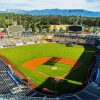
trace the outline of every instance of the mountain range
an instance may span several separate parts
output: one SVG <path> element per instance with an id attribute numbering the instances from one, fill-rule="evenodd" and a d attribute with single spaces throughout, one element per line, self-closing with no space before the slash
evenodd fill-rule
<path id="1" fill-rule="evenodd" d="M 91 17 L 100 17 L 100 12 L 88 11 L 89 10 L 77 9 L 50 9 L 36 10 L 32 10 L 28 11 L 24 10 L 10 9 L 9 9 L 5 11 L 0 11 L 0 13 L 9 13 L 22 14 L 26 14 L 33 15 L 42 16 L 40 15 L 44 16 L 47 15 L 45 16 L 51 15 L 55 15 L 68 16 L 74 16 L 72 15 L 76 16 L 80 16 Z"/>

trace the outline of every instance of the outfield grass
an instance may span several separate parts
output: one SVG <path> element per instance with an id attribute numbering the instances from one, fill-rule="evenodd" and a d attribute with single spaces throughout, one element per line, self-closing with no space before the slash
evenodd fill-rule
<path id="1" fill-rule="evenodd" d="M 52 85 L 51 90 L 56 89 L 53 87 L 58 87 L 59 92 L 61 89 L 62 88 L 66 90 L 70 90 L 69 91 L 73 89 L 79 85 L 79 83 L 82 83 L 84 79 L 84 75 L 85 76 L 87 71 L 92 57 L 95 52 L 95 49 L 88 47 L 78 46 L 70 47 L 66 47 L 66 45 L 62 44 L 35 44 L 33 45 L 21 46 L 17 47 L 7 48 L 0 49 L 0 54 L 1 54 L 7 58 L 13 63 L 16 67 L 17 68 L 26 76 L 30 78 L 35 84 L 41 88 L 45 86 L 46 87 L 50 88 L 51 84 Z M 70 58 L 81 61 L 83 63 L 82 67 L 79 68 L 65 78 L 66 79 L 65 86 L 60 86 L 62 85 L 56 86 L 52 83 L 49 82 L 51 81 L 47 81 L 48 79 L 48 77 L 45 77 L 37 73 L 27 69 L 22 66 L 22 64 L 29 60 L 37 58 L 41 58 L 44 57 L 61 57 Z M 66 70 L 67 72 L 67 69 Z"/>

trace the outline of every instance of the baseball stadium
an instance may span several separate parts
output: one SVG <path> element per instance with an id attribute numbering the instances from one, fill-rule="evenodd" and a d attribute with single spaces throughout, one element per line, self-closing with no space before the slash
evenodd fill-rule
<path id="1" fill-rule="evenodd" d="M 3 100 L 23 100 L 21 99 L 30 100 L 99 100 L 100 98 L 100 34 L 87 34 L 81 33 L 85 30 L 83 30 L 83 26 L 79 25 L 51 25 L 51 34 L 49 31 L 48 33 L 46 29 L 43 29 L 43 32 L 32 32 L 30 27 L 28 28 L 26 32 L 25 29 L 24 25 L 16 25 L 17 21 L 14 25 L 11 25 L 6 28 L 4 24 L 4 29 L 5 31 L 0 32 L 0 98 L 3 98 Z M 68 29 L 68 32 L 63 31 L 63 27 Z M 53 29 L 52 31 L 52 26 L 53 28 L 58 27 L 58 29 L 57 30 Z M 57 32 L 59 28 L 60 32 Z M 33 23 L 32 26 L 34 26 Z"/>
<path id="2" fill-rule="evenodd" d="M 9 97 L 10 98 L 14 96 L 17 98 L 26 98 L 30 100 L 31 99 L 33 100 L 33 98 L 38 99 L 42 99 L 44 100 L 44 98 L 49 99 L 75 99 L 80 100 L 86 98 L 91 98 L 97 99 L 100 95 L 98 86 L 99 82 L 100 82 L 98 77 L 100 75 L 98 66 L 100 57 L 97 53 L 97 49 L 93 47 L 96 44 L 88 44 L 88 41 L 91 41 L 91 43 L 97 43 L 92 40 L 88 38 L 87 40 L 83 38 L 79 37 L 75 39 L 71 38 L 69 34 L 68 36 L 64 35 L 62 36 L 61 34 L 57 35 L 45 35 L 41 34 L 43 35 L 38 34 L 40 35 L 34 35 L 27 37 L 22 37 L 19 39 L 4 39 L 2 40 L 3 44 L 0 50 L 0 74 L 1 72 L 0 79 L 0 83 L 2 87 L 0 91 L 3 94 Z M 13 44 L 15 45 L 10 45 Z"/>
<path id="3" fill-rule="evenodd" d="M 95 51 L 95 49 L 88 47 L 79 46 L 67 47 L 63 44 L 50 43 L 46 44 L 37 44 L 24 46 L 1 49 L 0 52 L 0 54 L 7 58 L 12 64 L 28 78 L 34 83 L 35 88 L 42 91 L 43 88 L 48 88 L 50 91 L 55 92 L 61 93 L 73 90 L 75 90 L 75 88 L 78 88 L 83 85 L 83 84 L 86 79 L 86 74 L 88 70 L 90 67 L 91 60 Z"/>

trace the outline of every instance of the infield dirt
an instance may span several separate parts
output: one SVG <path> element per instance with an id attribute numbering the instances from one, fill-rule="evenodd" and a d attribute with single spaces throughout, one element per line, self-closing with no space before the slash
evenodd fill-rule
<path id="1" fill-rule="evenodd" d="M 72 71 L 76 69 L 82 65 L 82 62 L 72 59 L 68 58 L 64 58 L 50 57 L 44 57 L 46 58 L 41 58 L 33 59 L 28 61 L 21 65 L 25 67 L 26 67 L 26 68 L 36 72 L 44 76 L 49 77 L 48 75 L 43 73 L 36 70 L 35 68 L 42 64 L 43 64 L 49 61 L 49 60 L 53 62 L 54 61 L 55 61 L 65 64 L 69 65 L 74 69 Z M 61 76 L 56 76 L 55 78 L 65 79 L 64 78 L 65 76 L 69 74 L 70 73 L 67 73 Z M 58 59 L 60 60 L 57 60 Z"/>

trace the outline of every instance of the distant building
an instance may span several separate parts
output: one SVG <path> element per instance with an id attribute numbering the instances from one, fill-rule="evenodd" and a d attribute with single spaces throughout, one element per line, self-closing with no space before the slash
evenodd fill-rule
<path id="1" fill-rule="evenodd" d="M 50 28 L 51 31 L 55 30 L 54 29 L 55 27 L 58 32 L 60 29 L 67 30 L 65 29 L 69 26 L 67 25 L 51 25 Z"/>
<path id="2" fill-rule="evenodd" d="M 0 28 L 0 32 L 3 32 L 4 30 L 4 28 Z"/>
<path id="3" fill-rule="evenodd" d="M 6 33 L 4 32 L 0 32 L 0 37 L 2 37 L 6 35 Z"/>
<path id="4" fill-rule="evenodd" d="M 24 30 L 23 26 L 21 25 L 12 25 L 14 26 L 9 26 L 8 29 L 8 34 L 11 35 L 22 34 L 22 33 Z"/>
<path id="5" fill-rule="evenodd" d="M 23 33 L 26 34 L 32 34 L 32 29 L 30 28 L 29 27 L 26 31 L 25 29 Z"/>

